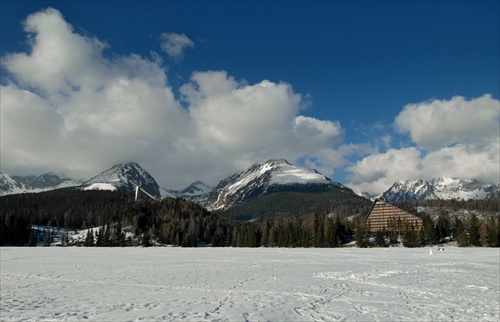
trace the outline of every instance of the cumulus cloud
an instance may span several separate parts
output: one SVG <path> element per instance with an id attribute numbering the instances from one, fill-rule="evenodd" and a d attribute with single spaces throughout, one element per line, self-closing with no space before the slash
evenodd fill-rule
<path id="1" fill-rule="evenodd" d="M 300 143 L 304 143 L 304 147 L 305 147 L 315 141 L 315 146 L 330 146 L 341 141 L 343 135 L 343 131 L 339 122 L 320 120 L 310 117 L 298 116 L 295 118 L 294 133 Z"/>
<path id="2" fill-rule="evenodd" d="M 340 144 L 332 148 L 326 146 L 307 156 L 303 162 L 306 167 L 314 169 L 327 176 L 333 177 L 337 169 L 343 169 L 353 164 L 352 163 L 351 159 L 357 159 L 373 153 L 377 153 L 377 149 L 370 144 L 366 143 L 354 144 L 350 143 L 348 144 Z"/>
<path id="3" fill-rule="evenodd" d="M 369 155 L 358 161 L 347 169 L 352 173 L 349 177 L 351 181 L 350 185 L 358 192 L 367 192 L 371 194 L 377 194 L 382 192 L 389 188 L 395 181 L 402 179 L 415 179 L 419 177 L 421 165 L 420 161 L 421 153 L 415 147 L 400 149 L 390 149 L 384 153 L 374 153 Z"/>
<path id="4" fill-rule="evenodd" d="M 1 171 L 11 174 L 30 174 L 35 169 L 60 172 L 73 177 L 87 179 L 117 163 L 137 160 L 166 188 L 179 188 L 199 179 L 214 185 L 221 179 L 256 162 L 262 162 L 269 158 L 284 157 L 293 162 L 297 159 L 332 147 L 341 140 L 343 131 L 339 123 L 300 116 L 305 99 L 286 83 L 276 83 L 265 80 L 255 84 L 238 81 L 223 71 L 194 72 L 189 81 L 180 88 L 181 98 L 177 100 L 167 80 L 167 75 L 160 59 L 153 54 L 152 60 L 135 54 L 104 56 L 103 51 L 112 49 L 108 45 L 96 38 L 77 33 L 57 10 L 51 8 L 29 15 L 23 24 L 32 50 L 28 52 L 10 53 L 2 56 L 2 67 L 8 74 L 7 81 L 1 85 Z M 172 55 L 180 55 L 189 42 L 177 42 L 178 49 Z"/>
<path id="5" fill-rule="evenodd" d="M 398 131 L 409 134 L 414 142 L 420 147 L 424 149 L 433 151 L 453 144 L 462 143 L 473 143 L 482 141 L 485 139 L 498 138 L 499 132 L 500 109 L 498 100 L 493 99 L 489 93 L 481 97 L 469 100 L 460 96 L 456 96 L 449 100 L 436 100 L 414 104 L 410 104 L 405 107 L 395 119 L 395 125 Z"/>
<path id="6" fill-rule="evenodd" d="M 373 154 L 366 157 L 349 167 L 351 184 L 359 193 L 363 191 L 374 194 L 382 193 L 392 185 L 395 181 L 420 178 L 427 179 L 443 176 L 465 179 L 476 179 L 486 182 L 497 183 L 500 179 L 500 106 L 499 101 L 492 98 L 488 93 L 479 98 L 468 100 L 463 97 L 454 97 L 449 100 L 434 100 L 405 106 L 396 118 L 394 123 L 397 130 L 409 135 L 415 146 L 401 149 L 389 149 L 385 152 Z"/>
<path id="7" fill-rule="evenodd" d="M 184 34 L 174 33 L 174 32 L 168 33 L 161 33 L 161 49 L 177 62 L 183 61 L 184 54 L 184 50 L 188 48 L 194 48 L 195 46 L 194 42 L 190 39 Z"/>
<path id="8" fill-rule="evenodd" d="M 484 144 L 460 144 L 450 147 L 446 147 L 428 154 L 422 161 L 422 177 L 426 178 L 435 177 L 437 173 L 442 176 L 455 177 L 466 179 L 477 179 L 484 182 L 498 183 L 500 180 L 500 140 L 496 139 Z"/>
<path id="9" fill-rule="evenodd" d="M 104 61 L 99 61 L 102 51 L 107 48 L 106 44 L 94 38 L 83 37 L 73 32 L 73 28 L 63 18 L 60 12 L 51 8 L 29 15 L 23 24 L 24 29 L 28 35 L 28 41 L 32 51 L 28 53 L 17 53 L 4 56 L 2 62 L 3 66 L 16 76 L 17 80 L 23 85 L 36 87 L 45 91 L 49 94 L 58 93 L 66 93 L 80 86 L 84 83 L 96 79 L 92 75 L 100 74 L 100 79 L 105 80 L 107 66 L 103 66 Z M 91 62 L 99 62 L 96 66 Z"/>

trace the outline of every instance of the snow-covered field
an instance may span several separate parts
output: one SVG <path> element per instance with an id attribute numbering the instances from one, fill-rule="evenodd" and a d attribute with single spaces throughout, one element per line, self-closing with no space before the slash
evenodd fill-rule
<path id="1" fill-rule="evenodd" d="M 79 248 L 75 247 L 21 248 L 1 248 L 0 321 L 65 321 L 82 320 L 105 321 L 180 321 L 258 321 L 378 320 L 385 321 L 404 320 L 423 321 L 450 320 L 463 321 L 467 320 L 500 321 L 500 249 L 447 247 L 443 253 L 434 248 L 432 256 L 427 248 L 408 249 L 402 248 L 370 249 L 347 248 L 339 249 L 300 249 L 176 248 Z"/>

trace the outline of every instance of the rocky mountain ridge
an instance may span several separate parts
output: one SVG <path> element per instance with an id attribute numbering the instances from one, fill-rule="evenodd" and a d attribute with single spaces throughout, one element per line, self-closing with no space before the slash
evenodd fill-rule
<path id="1" fill-rule="evenodd" d="M 12 194 L 27 193 L 35 193 L 57 189 L 71 187 L 79 186 L 82 182 L 62 176 L 59 176 L 53 173 L 47 173 L 37 176 L 33 175 L 25 176 L 10 176 L 6 174 L 0 173 L 0 196 Z"/>
<path id="2" fill-rule="evenodd" d="M 245 201 L 262 195 L 266 195 L 279 191 L 311 192 L 327 191 L 331 189 L 339 189 L 345 191 L 353 191 L 341 184 L 333 181 L 314 170 L 292 165 L 284 159 L 273 159 L 261 164 L 255 164 L 249 168 L 238 172 L 220 181 L 214 189 L 199 181 L 194 182 L 184 189 L 180 190 L 168 190 L 161 188 L 153 177 L 137 163 L 132 162 L 116 165 L 109 169 L 104 171 L 85 182 L 75 180 L 52 173 L 48 173 L 37 176 L 11 176 L 0 173 L 0 196 L 11 194 L 39 192 L 68 187 L 79 187 L 86 190 L 119 190 L 134 191 L 134 187 L 131 181 L 137 182 L 144 189 L 157 198 L 172 197 L 177 197 L 193 201 L 206 207 L 210 210 L 224 210 Z M 364 193 L 362 197 L 369 199 L 382 198 L 389 202 L 413 200 L 452 199 L 464 200 L 475 199 L 498 199 L 500 195 L 500 184 L 481 183 L 477 180 L 471 179 L 466 180 L 454 178 L 439 177 L 434 179 L 403 180 L 396 182 L 386 191 L 374 197 Z"/>
<path id="3" fill-rule="evenodd" d="M 200 181 L 195 181 L 183 190 L 168 190 L 167 192 L 175 196 L 189 200 L 193 201 L 201 205 L 205 206 L 207 203 L 208 196 L 214 188 L 209 186 L 204 183 Z"/>
<path id="4" fill-rule="evenodd" d="M 482 199 L 495 198 L 498 194 L 500 190 L 500 184 L 496 185 L 488 183 L 482 183 L 474 179 L 462 179 L 442 177 L 426 180 L 421 179 L 413 180 L 403 180 L 396 182 L 386 191 L 376 198 L 382 198 L 389 202 L 413 200 L 426 200 L 441 199 L 445 200 L 452 199 L 468 200 L 473 199 Z"/>
<path id="5" fill-rule="evenodd" d="M 139 185 L 144 190 L 156 198 L 168 197 L 172 197 L 174 196 L 162 189 L 160 187 L 154 178 L 138 164 L 134 162 L 127 163 L 116 165 L 109 169 L 104 171 L 87 181 L 83 183 L 80 187 L 85 190 L 123 190 L 131 192 L 135 191 L 134 183 Z"/>
<path id="6" fill-rule="evenodd" d="M 247 200 L 280 191 L 307 192 L 317 192 L 333 190 L 341 190 L 353 192 L 352 190 L 339 183 L 333 181 L 314 170 L 292 165 L 287 161 L 283 159 L 273 159 L 261 164 L 256 164 L 245 170 L 236 173 L 221 181 L 209 195 L 207 201 L 207 209 L 214 211 L 219 210 L 226 210 Z"/>

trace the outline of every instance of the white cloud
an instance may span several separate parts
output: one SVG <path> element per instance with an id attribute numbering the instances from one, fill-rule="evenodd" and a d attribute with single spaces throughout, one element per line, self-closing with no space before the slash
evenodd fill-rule
<path id="1" fill-rule="evenodd" d="M 172 32 L 168 33 L 161 33 L 161 49 L 177 62 L 183 61 L 184 53 L 185 48 L 195 48 L 194 42 L 190 39 L 184 34 L 180 34 Z"/>
<path id="2" fill-rule="evenodd" d="M 323 121 L 298 115 L 303 102 L 302 96 L 293 92 L 292 86 L 285 83 L 275 83 L 265 80 L 251 86 L 243 82 L 237 82 L 224 71 L 194 72 L 189 83 L 180 88 L 184 99 L 189 105 L 189 114 L 193 123 L 197 139 L 195 144 L 201 144 L 206 150 L 203 157 L 210 157 L 220 164 L 229 163 L 226 168 L 237 170 L 257 162 L 262 162 L 269 158 L 283 157 L 293 161 L 301 156 L 316 152 L 326 146 L 332 146 L 340 140 L 343 131 L 337 122 Z"/>
<path id="3" fill-rule="evenodd" d="M 28 16 L 23 25 L 29 36 L 29 40 L 32 50 L 29 54 L 25 53 L 10 54 L 2 58 L 2 65 L 15 75 L 18 81 L 24 85 L 36 87 L 45 91 L 49 94 L 60 93 L 67 93 L 80 86 L 84 83 L 88 84 L 89 76 L 93 81 L 98 74 L 103 81 L 107 68 L 100 59 L 102 51 L 107 45 L 94 38 L 84 37 L 73 32 L 73 28 L 63 18 L 59 11 L 50 8 Z"/>
<path id="4" fill-rule="evenodd" d="M 483 96 L 472 100 L 467 100 L 463 97 L 457 96 L 449 100 L 436 100 L 415 104 L 410 104 L 405 107 L 395 119 L 395 125 L 398 130 L 403 133 L 409 133 L 413 141 L 420 147 L 427 150 L 436 150 L 453 144 L 462 143 L 472 143 L 479 142 L 485 139 L 498 138 L 499 132 L 499 128 L 500 110 L 499 101 L 492 98 L 488 93 Z"/>
<path id="5" fill-rule="evenodd" d="M 456 177 L 466 179 L 477 179 L 484 182 L 496 183 L 500 183 L 500 139 L 490 141 L 486 144 L 460 144 L 450 147 L 446 147 L 434 152 L 428 154 L 422 161 L 422 177 L 427 178 L 436 177 L 436 173 L 441 176 Z"/>
<path id="6" fill-rule="evenodd" d="M 44 156 L 40 151 L 40 147 L 45 146 L 49 143 L 54 146 L 60 145 L 60 138 L 59 133 L 64 125 L 64 119 L 50 103 L 42 98 L 28 91 L 20 89 L 12 85 L 1 87 L 0 96 L 1 116 L 0 120 L 2 163 L 15 165 L 21 167 L 34 167 L 47 166 L 48 160 L 43 160 Z"/>
<path id="7" fill-rule="evenodd" d="M 420 162 L 421 153 L 415 148 L 412 147 L 403 149 L 390 149 L 384 153 L 374 153 L 360 160 L 347 169 L 352 173 L 349 177 L 350 182 L 349 186 L 354 188 L 358 192 L 366 192 L 374 194 L 380 193 L 386 190 L 396 181 L 402 179 L 414 179 L 419 177 L 421 165 Z"/>
<path id="8" fill-rule="evenodd" d="M 332 146 L 341 140 L 343 130 L 339 123 L 299 116 L 305 98 L 293 91 L 290 84 L 265 81 L 253 84 L 237 81 L 222 71 L 194 72 L 189 82 L 180 88 L 184 106 L 176 99 L 170 86 L 161 59 L 154 55 L 152 60 L 136 55 L 104 57 L 102 51 L 110 47 L 95 38 L 76 33 L 57 10 L 48 9 L 29 15 L 24 24 L 32 49 L 26 53 L 11 53 L 2 57 L 2 66 L 9 74 L 8 84 L 1 85 L 2 126 L 1 131 L 1 148 L 2 171 L 11 174 L 27 174 L 33 169 L 61 172 L 73 177 L 86 179 L 117 163 L 137 160 L 166 188 L 177 188 L 199 179 L 211 184 L 255 162 L 262 162 L 269 158 L 284 157 L 292 161 Z"/>
<path id="9" fill-rule="evenodd" d="M 499 101 L 486 94 L 481 97 L 470 100 L 458 96 L 448 100 L 435 100 L 428 102 L 407 105 L 395 119 L 396 128 L 400 131 L 409 134 L 412 140 L 416 143 L 416 147 L 403 148 L 398 150 L 392 149 L 365 157 L 349 168 L 351 185 L 359 192 L 364 191 L 375 194 L 382 193 L 392 185 L 395 181 L 409 179 L 427 179 L 444 176 L 466 179 L 474 178 L 485 182 L 498 183 L 500 179 L 500 108 Z"/>
<path id="10" fill-rule="evenodd" d="M 295 118 L 294 133 L 300 143 L 304 143 L 304 148 L 314 142 L 316 146 L 331 146 L 341 141 L 343 135 L 343 131 L 339 122 L 320 120 L 310 117 L 298 116 Z"/>

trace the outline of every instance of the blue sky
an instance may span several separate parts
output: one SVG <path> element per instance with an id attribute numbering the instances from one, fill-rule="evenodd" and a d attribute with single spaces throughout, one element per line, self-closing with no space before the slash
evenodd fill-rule
<path id="1" fill-rule="evenodd" d="M 387 1 L 319 2 L 265 1 L 235 2 L 111 1 L 2 1 L 1 6 L 2 104 L 2 130 L 1 172 L 13 174 L 53 171 L 84 178 L 116 163 L 134 160 L 140 163 L 166 188 L 177 188 L 200 179 L 214 186 L 222 178 L 253 163 L 283 157 L 293 163 L 315 168 L 322 173 L 359 191 L 382 192 L 396 180 L 450 176 L 499 183 L 500 10 L 498 1 Z M 45 107 L 35 111 L 23 102 L 32 100 Z M 47 122 L 36 126 L 34 115 Z M 124 93 L 121 102 L 116 93 Z"/>

